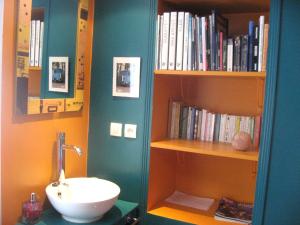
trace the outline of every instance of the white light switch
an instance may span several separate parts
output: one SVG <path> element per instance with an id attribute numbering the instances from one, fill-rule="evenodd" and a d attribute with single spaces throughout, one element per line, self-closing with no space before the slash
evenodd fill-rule
<path id="1" fill-rule="evenodd" d="M 136 124 L 125 124 L 124 133 L 124 137 L 129 138 L 136 138 L 136 134 L 137 126 Z"/>
<path id="2" fill-rule="evenodd" d="M 122 137 L 122 123 L 117 123 L 111 122 L 110 125 L 110 134 L 111 136 Z"/>

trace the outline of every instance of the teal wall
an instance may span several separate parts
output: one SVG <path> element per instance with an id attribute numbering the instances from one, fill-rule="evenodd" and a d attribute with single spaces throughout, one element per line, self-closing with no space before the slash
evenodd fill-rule
<path id="1" fill-rule="evenodd" d="M 45 9 L 45 25 L 43 53 L 42 71 L 41 92 L 41 98 L 70 98 L 74 97 L 74 86 L 76 54 L 77 21 L 78 4 L 78 0 L 33 0 L 33 7 L 41 7 Z M 48 85 L 49 63 L 49 56 L 65 56 L 69 57 L 69 93 L 49 92 L 48 89 Z"/>
<path id="2" fill-rule="evenodd" d="M 147 154 L 145 143 L 145 139 L 148 135 L 147 129 L 150 117 L 147 114 L 146 104 L 150 97 L 147 93 L 146 84 L 152 78 L 153 64 L 152 54 L 154 47 L 154 43 L 150 44 L 155 35 L 152 31 L 155 17 L 151 17 L 156 13 L 152 9 L 150 0 L 112 0 L 108 1 L 95 1 L 94 36 L 93 57 L 91 87 L 90 122 L 89 137 L 88 176 L 95 176 L 111 180 L 117 183 L 121 188 L 121 193 L 120 198 L 124 200 L 138 202 L 143 205 L 144 182 L 143 167 L 145 166 L 143 162 L 144 155 Z M 113 57 L 141 57 L 140 98 L 132 98 L 112 97 L 112 91 Z M 109 133 L 110 122 L 130 123 L 137 124 L 137 139 L 131 139 L 111 137 Z"/>
<path id="3" fill-rule="evenodd" d="M 300 216 L 299 212 L 300 200 L 300 121 L 299 117 L 300 107 L 300 63 L 300 31 L 297 27 L 300 20 L 300 0 L 282 0 L 281 26 L 279 48 L 279 56 L 278 71 L 277 90 L 275 98 L 275 106 L 273 127 L 272 136 L 270 161 L 269 174 L 267 182 L 267 190 L 264 215 L 262 225 L 296 225 L 300 224 Z"/>

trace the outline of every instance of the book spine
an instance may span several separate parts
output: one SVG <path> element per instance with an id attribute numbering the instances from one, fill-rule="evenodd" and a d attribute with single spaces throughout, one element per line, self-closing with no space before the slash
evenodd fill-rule
<path id="1" fill-rule="evenodd" d="M 191 69 L 189 70 L 196 70 L 197 65 L 196 64 L 196 57 L 195 59 L 196 55 L 195 57 L 196 50 L 195 41 L 195 31 L 196 33 L 195 29 L 196 25 L 195 27 L 195 19 L 196 18 L 192 17 L 192 38 L 191 43 L 192 43 L 190 60 L 191 64 Z"/>
<path id="2" fill-rule="evenodd" d="M 224 37 L 223 40 L 223 71 L 227 71 L 227 41 Z"/>
<path id="3" fill-rule="evenodd" d="M 189 19 L 190 15 L 189 13 L 185 13 L 184 24 L 184 31 L 183 48 L 183 70 L 187 70 L 188 66 L 188 51 L 189 35 Z"/>
<path id="4" fill-rule="evenodd" d="M 196 138 L 197 140 L 201 140 L 201 131 L 202 117 L 202 112 L 203 111 L 199 110 L 199 114 L 198 118 L 199 116 L 198 120 L 197 133 L 197 137 Z"/>
<path id="5" fill-rule="evenodd" d="M 241 51 L 241 71 L 248 71 L 248 35 L 244 35 L 242 36 Z"/>
<path id="6" fill-rule="evenodd" d="M 199 44 L 198 42 L 199 48 L 199 70 L 203 70 L 203 49 L 201 48 L 203 48 L 202 44 L 203 46 L 202 41 L 202 22 L 200 16 L 198 19 L 198 26 L 199 36 L 198 40 Z"/>
<path id="7" fill-rule="evenodd" d="M 190 131 L 190 135 L 189 139 L 192 140 L 194 139 L 194 134 L 195 120 L 195 111 L 196 111 L 194 107 L 192 107 L 191 116 L 191 122 Z"/>
<path id="8" fill-rule="evenodd" d="M 39 66 L 39 57 L 40 53 L 39 55 L 40 45 L 40 27 L 41 21 L 39 20 L 36 21 L 36 25 L 35 40 L 36 38 L 35 43 L 35 53 L 34 66 L 37 67 Z"/>
<path id="9" fill-rule="evenodd" d="M 177 40 L 176 42 L 177 30 L 177 12 L 171 12 L 170 17 L 170 29 L 169 46 L 169 52 L 168 65 L 168 69 L 171 70 L 175 70 L 175 62 L 176 46 Z"/>
<path id="10" fill-rule="evenodd" d="M 207 57 L 206 52 L 207 54 L 206 45 L 206 19 L 205 17 L 201 17 L 202 35 L 202 57 L 203 67 L 203 71 L 206 71 L 207 69 Z"/>
<path id="11" fill-rule="evenodd" d="M 234 45 L 234 59 L 233 63 L 234 65 L 233 70 L 236 71 L 240 71 L 241 67 L 240 69 L 240 63 L 241 63 L 240 59 L 241 53 L 241 38 L 242 37 L 238 36 L 236 38 L 235 36 Z"/>
<path id="12" fill-rule="evenodd" d="M 221 115 L 220 114 L 216 114 L 215 119 L 214 133 L 213 137 L 213 141 L 215 142 L 219 142 L 220 128 Z"/>
<path id="13" fill-rule="evenodd" d="M 209 112 L 207 115 L 207 118 L 205 128 L 205 141 L 209 141 L 210 130 L 212 117 L 212 113 Z"/>
<path id="14" fill-rule="evenodd" d="M 250 134 L 252 142 L 254 139 L 254 127 L 255 123 L 254 125 L 255 121 L 254 117 L 250 117 L 250 129 L 251 133 Z"/>
<path id="15" fill-rule="evenodd" d="M 156 27 L 156 35 L 155 52 L 155 68 L 156 70 L 160 69 L 160 65 L 159 64 L 160 59 L 159 55 L 160 57 L 159 51 L 160 53 L 160 37 L 161 25 L 160 27 L 161 21 L 160 23 L 161 16 L 159 15 L 157 16 Z"/>
<path id="16" fill-rule="evenodd" d="M 210 70 L 211 70 L 211 45 L 210 30 L 211 18 L 211 14 L 206 22 L 206 49 L 207 65 L 207 69 Z"/>
<path id="17" fill-rule="evenodd" d="M 227 50 L 227 70 L 228 72 L 232 72 L 233 70 L 233 39 L 231 38 L 228 39 Z"/>
<path id="18" fill-rule="evenodd" d="M 182 70 L 183 68 L 183 48 L 184 30 L 184 12 L 179 12 L 178 15 L 177 32 L 177 40 L 176 57 L 176 70 Z"/>
<path id="19" fill-rule="evenodd" d="M 193 139 L 196 140 L 197 138 L 198 125 L 199 115 L 199 110 L 197 109 L 195 109 L 195 117 L 193 118 L 195 118 L 194 122 L 194 126 Z"/>
<path id="20" fill-rule="evenodd" d="M 182 131 L 181 138 L 186 139 L 187 139 L 187 130 L 188 114 L 188 107 L 183 107 L 183 111 L 182 115 L 183 113 L 182 124 Z"/>
<path id="21" fill-rule="evenodd" d="M 176 109 L 175 116 L 175 127 L 174 138 L 178 139 L 179 137 L 179 132 L 180 118 L 180 114 L 181 104 L 180 102 L 176 102 L 176 104 L 175 111 Z"/>
<path id="22" fill-rule="evenodd" d="M 199 17 L 197 16 L 195 16 L 195 57 L 196 65 L 195 69 L 198 70 L 200 70 L 200 61 L 199 48 L 200 50 L 199 41 Z"/>
<path id="23" fill-rule="evenodd" d="M 219 47 L 219 70 L 222 71 L 224 70 L 223 57 L 223 49 L 224 51 L 223 46 L 223 32 L 220 32 L 219 34 L 220 38 Z"/>
<path id="24" fill-rule="evenodd" d="M 188 107 L 188 113 L 187 128 L 187 139 L 190 140 L 191 138 L 191 133 L 192 119 L 192 107 Z"/>
<path id="25" fill-rule="evenodd" d="M 212 113 L 211 116 L 210 130 L 209 135 L 209 141 L 212 142 L 214 138 L 214 134 L 215 122 L 216 114 Z"/>
<path id="26" fill-rule="evenodd" d="M 188 37 L 188 57 L 187 70 L 192 70 L 192 50 L 193 42 L 192 44 L 193 36 L 193 19 L 191 15 L 189 17 L 189 27 L 188 34 L 189 32 Z"/>
<path id="27" fill-rule="evenodd" d="M 217 32 L 216 35 L 216 48 L 215 63 L 215 70 L 220 70 L 220 47 L 219 49 L 220 43 L 220 32 Z"/>
<path id="28" fill-rule="evenodd" d="M 230 126 L 230 115 L 227 115 L 225 121 L 224 136 L 224 142 L 229 143 L 229 134 L 230 130 L 229 132 Z"/>
<path id="29" fill-rule="evenodd" d="M 203 109 L 202 111 L 202 115 L 201 130 L 201 141 L 205 141 L 205 132 L 206 126 L 207 114 L 207 110 Z"/>
<path id="30" fill-rule="evenodd" d="M 262 67 L 262 71 L 266 71 L 267 60 L 268 44 L 269 28 L 269 24 L 265 24 L 264 29 L 264 41 L 263 52 Z"/>
<path id="31" fill-rule="evenodd" d="M 169 49 L 169 45 L 170 23 L 170 13 L 166 12 L 163 15 L 163 31 L 162 48 L 162 60 L 161 69 L 165 70 L 168 69 L 168 61 Z"/>
<path id="32" fill-rule="evenodd" d="M 248 33 L 249 37 L 248 54 L 248 71 L 253 71 L 253 53 L 254 37 L 255 33 L 254 35 L 254 28 L 255 26 L 254 21 L 249 21 Z"/>
<path id="33" fill-rule="evenodd" d="M 212 13 L 210 17 L 210 37 L 211 55 L 211 70 L 216 70 L 216 17 L 215 12 L 216 11 L 212 10 Z"/>
<path id="34" fill-rule="evenodd" d="M 37 21 L 33 20 L 31 22 L 31 33 L 30 50 L 30 66 L 34 66 L 35 64 L 35 45 L 36 37 L 35 39 L 36 35 L 36 22 Z"/>
<path id="35" fill-rule="evenodd" d="M 254 35 L 255 33 L 254 37 L 253 52 L 253 67 L 252 71 L 258 71 L 258 62 L 259 46 L 259 30 L 258 26 L 255 26 L 254 31 Z"/>
<path id="36" fill-rule="evenodd" d="M 219 141 L 220 142 L 225 142 L 225 128 L 227 115 L 225 114 L 221 114 L 220 128 Z"/>
<path id="37" fill-rule="evenodd" d="M 162 69 L 162 54 L 163 38 L 163 24 L 164 20 L 163 19 L 163 15 L 161 15 L 160 18 L 160 30 L 159 45 L 159 69 Z"/>
<path id="38" fill-rule="evenodd" d="M 264 16 L 260 16 L 259 21 L 259 43 L 258 60 L 258 72 L 261 72 L 262 70 L 262 62 L 263 54 L 264 38 L 264 20 L 265 20 Z"/>
<path id="39" fill-rule="evenodd" d="M 44 40 L 44 22 L 41 22 L 40 29 L 40 44 L 39 55 L 40 53 L 39 58 L 39 67 L 42 67 L 43 51 L 43 47 L 44 43 L 43 38 Z"/>

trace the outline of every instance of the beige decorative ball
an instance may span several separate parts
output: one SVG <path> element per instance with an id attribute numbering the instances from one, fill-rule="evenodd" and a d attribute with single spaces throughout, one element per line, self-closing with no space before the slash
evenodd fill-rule
<path id="1" fill-rule="evenodd" d="M 240 150 L 245 151 L 250 149 L 251 145 L 251 138 L 250 134 L 249 134 L 245 132 L 241 131 L 242 132 L 238 132 L 233 138 L 232 143 L 232 147 L 237 150 Z"/>

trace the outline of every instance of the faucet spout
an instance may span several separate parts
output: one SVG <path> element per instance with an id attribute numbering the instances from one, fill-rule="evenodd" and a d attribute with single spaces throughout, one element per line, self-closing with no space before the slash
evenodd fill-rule
<path id="1" fill-rule="evenodd" d="M 65 150 L 69 149 L 75 151 L 80 157 L 82 154 L 82 149 L 74 145 L 66 145 L 65 142 L 65 133 L 63 132 L 59 132 L 57 136 L 57 141 L 58 159 L 58 178 L 60 177 L 63 172 L 64 174 L 65 168 Z"/>

